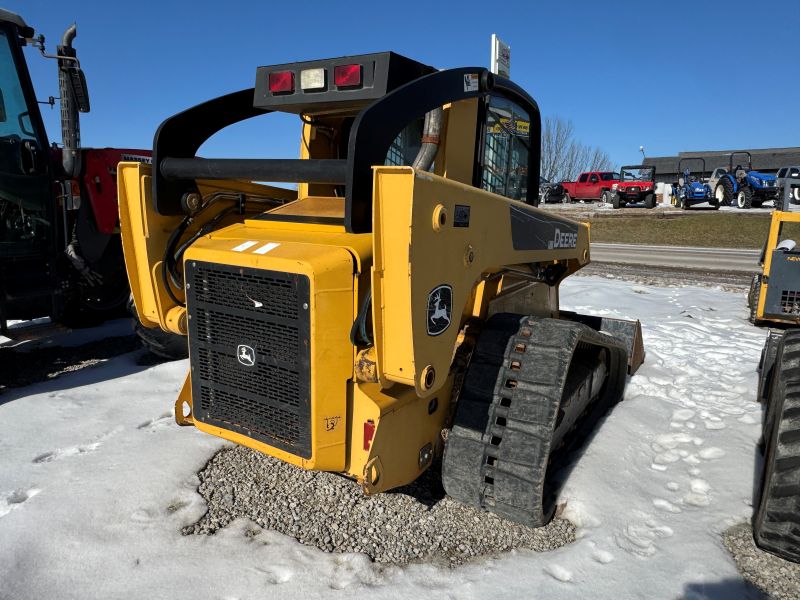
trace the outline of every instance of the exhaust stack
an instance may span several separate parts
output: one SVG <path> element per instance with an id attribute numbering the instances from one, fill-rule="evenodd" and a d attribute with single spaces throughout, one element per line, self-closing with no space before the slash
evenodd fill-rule
<path id="1" fill-rule="evenodd" d="M 57 49 L 59 74 L 59 88 L 61 100 L 61 124 L 63 148 L 62 161 L 63 167 L 67 177 L 72 178 L 77 177 L 81 171 L 80 136 L 80 127 L 78 109 L 71 80 L 70 67 L 74 68 L 76 61 L 76 51 L 71 45 L 77 34 L 77 27 L 74 23 L 63 34 L 61 42 Z"/>

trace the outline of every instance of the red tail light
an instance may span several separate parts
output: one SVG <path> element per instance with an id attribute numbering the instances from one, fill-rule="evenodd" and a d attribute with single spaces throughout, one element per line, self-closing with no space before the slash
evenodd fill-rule
<path id="1" fill-rule="evenodd" d="M 334 82 L 337 87 L 350 87 L 359 86 L 361 83 L 361 65 L 354 64 L 352 65 L 342 65 L 334 67 Z"/>
<path id="2" fill-rule="evenodd" d="M 363 447 L 364 451 L 370 450 L 371 444 L 373 440 L 375 432 L 376 426 L 373 420 L 367 420 L 363 425 Z"/>
<path id="3" fill-rule="evenodd" d="M 271 93 L 290 92 L 294 91 L 294 73 L 291 71 L 285 71 L 283 72 L 277 72 L 269 73 L 268 77 L 269 81 L 269 89 Z"/>

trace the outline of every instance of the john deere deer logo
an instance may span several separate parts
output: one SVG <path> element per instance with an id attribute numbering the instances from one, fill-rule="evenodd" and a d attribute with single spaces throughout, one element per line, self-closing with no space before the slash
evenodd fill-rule
<path id="1" fill-rule="evenodd" d="M 429 293 L 427 305 L 427 335 L 436 336 L 446 331 L 451 322 L 452 310 L 452 288 L 448 285 L 440 285 Z"/>
<path id="2" fill-rule="evenodd" d="M 242 344 L 237 346 L 237 356 L 238 362 L 245 366 L 251 367 L 255 365 L 256 359 L 256 354 L 254 349 L 250 346 Z"/>

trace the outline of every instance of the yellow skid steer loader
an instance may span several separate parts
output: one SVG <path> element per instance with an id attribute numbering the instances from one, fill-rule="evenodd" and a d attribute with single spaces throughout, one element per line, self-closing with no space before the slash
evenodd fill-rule
<path id="1" fill-rule="evenodd" d="M 515 83 L 477 67 L 438 70 L 392 52 L 260 67 L 253 88 L 216 98 L 165 120 L 154 137 L 153 164 L 121 163 L 119 173 L 121 223 L 127 267 L 139 316 L 144 324 L 189 336 L 190 370 L 176 404 L 176 420 L 307 469 L 339 472 L 356 480 L 369 495 L 410 483 L 441 457 L 443 487 L 456 499 L 530 526 L 544 525 L 553 514 L 553 493 L 547 478 L 575 439 L 621 398 L 627 376 L 644 360 L 639 323 L 559 312 L 558 285 L 567 276 L 589 263 L 589 226 L 536 209 L 539 176 L 541 119 L 536 102 Z M 220 159 L 196 157 L 197 148 L 223 127 L 273 111 L 298 114 L 302 124 L 299 159 Z M 296 182 L 293 191 L 258 182 Z"/>

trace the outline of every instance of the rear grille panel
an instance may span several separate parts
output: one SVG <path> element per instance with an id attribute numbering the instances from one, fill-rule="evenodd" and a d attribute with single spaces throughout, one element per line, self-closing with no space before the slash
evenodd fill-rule
<path id="1" fill-rule="evenodd" d="M 792 315 L 800 315 L 800 291 L 794 290 L 782 290 L 781 295 L 780 304 L 782 313 Z"/>
<path id="2" fill-rule="evenodd" d="M 311 458 L 310 387 L 310 286 L 308 277 L 303 275 L 188 260 L 185 264 L 189 321 L 190 356 L 195 420 L 239 433 L 304 458 Z"/>

